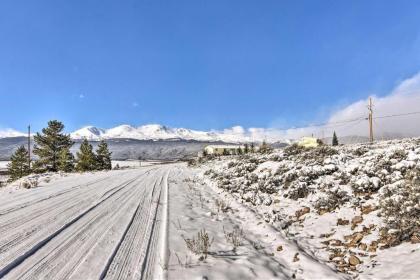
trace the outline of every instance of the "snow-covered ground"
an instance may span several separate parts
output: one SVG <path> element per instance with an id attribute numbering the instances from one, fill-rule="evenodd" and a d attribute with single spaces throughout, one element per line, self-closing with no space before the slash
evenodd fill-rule
<path id="1" fill-rule="evenodd" d="M 7 164 L 8 166 L 9 161 L 0 161 L 0 170 L 6 170 L 7 168 Z"/>
<path id="2" fill-rule="evenodd" d="M 228 204 L 237 203 L 255 212 L 265 221 L 281 232 L 283 236 L 292 241 L 307 255 L 347 275 L 364 279 L 411 279 L 420 277 L 420 268 L 414 264 L 420 255 L 419 211 L 420 167 L 420 139 L 407 139 L 381 142 L 372 145 L 366 144 L 351 145 L 334 148 L 327 147 L 310 150 L 301 150 L 293 147 L 266 155 L 253 155 L 240 158 L 231 157 L 213 160 L 200 166 L 202 180 L 226 196 Z"/>
<path id="3" fill-rule="evenodd" d="M 131 160 L 127 160 L 125 161 L 112 161 L 112 166 L 114 169 L 117 165 L 118 166 L 121 168 L 137 168 L 161 164 L 161 162 L 159 161 L 147 161 Z"/>
<path id="4" fill-rule="evenodd" d="M 156 263 L 157 230 L 159 226 L 158 220 L 160 196 L 165 189 L 169 168 L 146 167 L 142 169 L 123 171 L 101 172 L 89 174 L 74 174 L 68 175 L 58 174 L 44 175 L 38 179 L 39 186 L 32 189 L 14 188 L 8 185 L 0 192 L 0 276 L 9 279 L 95 279 L 102 275 L 111 279 L 125 279 L 142 275 L 150 279 Z M 120 263 L 127 264 L 121 267 Z"/>
<path id="5" fill-rule="evenodd" d="M 354 145 L 335 148 L 322 148 L 304 151 L 290 148 L 269 154 L 217 159 L 192 168 L 182 163 L 146 166 L 106 172 L 32 175 L 0 189 L 0 278 L 13 279 L 278 279 L 373 279 L 418 278 L 420 271 L 416 261 L 420 255 L 418 201 L 420 140 L 412 139 L 377 143 L 373 145 Z"/>
<path id="6" fill-rule="evenodd" d="M 225 198 L 199 178 L 199 170 L 194 170 L 181 163 L 177 164 L 158 165 L 132 169 L 80 174 L 53 174 L 33 175 L 22 179 L 0 190 L 0 278 L 13 279 L 163 279 L 273 279 L 343 278 L 331 268 L 300 249 L 298 245 L 288 240 L 276 229 L 262 221 L 256 213 L 237 203 L 224 204 Z M 213 242 L 206 253 L 194 252 L 188 248 L 185 240 L 193 240 L 200 230 L 205 230 Z M 31 189 L 22 188 L 23 182 L 36 180 L 37 186 Z"/>

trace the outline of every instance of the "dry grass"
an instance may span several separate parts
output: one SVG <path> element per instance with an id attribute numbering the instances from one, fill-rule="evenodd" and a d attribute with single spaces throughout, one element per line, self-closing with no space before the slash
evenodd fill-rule
<path id="1" fill-rule="evenodd" d="M 214 238 L 210 238 L 208 234 L 205 229 L 198 231 L 197 235 L 192 238 L 187 238 L 183 237 L 188 249 L 193 253 L 196 255 L 200 255 L 205 259 L 207 258 L 209 251 L 210 248 L 214 240 Z"/>
<path id="2" fill-rule="evenodd" d="M 226 231 L 224 227 L 223 228 L 223 229 L 226 241 L 233 246 L 233 250 L 235 253 L 238 247 L 243 245 L 244 236 L 243 229 L 237 227 L 232 230 L 234 231 Z"/>

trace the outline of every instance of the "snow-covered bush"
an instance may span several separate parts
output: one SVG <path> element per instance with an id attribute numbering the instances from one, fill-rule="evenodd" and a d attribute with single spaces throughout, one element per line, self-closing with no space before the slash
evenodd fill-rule
<path id="1" fill-rule="evenodd" d="M 284 149 L 284 154 L 287 156 L 294 156 L 300 154 L 305 151 L 305 148 L 296 144 L 292 144 Z"/>
<path id="2" fill-rule="evenodd" d="M 284 197 L 289 198 L 293 200 L 297 200 L 302 198 L 306 198 L 310 193 L 312 190 L 308 187 L 307 183 L 303 182 L 297 182 L 289 187 L 289 189 L 285 192 Z"/>
<path id="3" fill-rule="evenodd" d="M 325 158 L 338 154 L 337 150 L 328 146 L 320 146 L 315 148 L 309 149 L 308 148 L 306 153 L 301 154 L 301 159 L 306 160 L 306 161 L 311 160 L 321 163 L 325 160 Z"/>
<path id="4" fill-rule="evenodd" d="M 408 173 L 405 180 L 401 180 L 392 184 L 383 187 L 380 192 L 380 201 L 381 213 L 387 224 L 388 233 L 396 237 L 397 237 L 397 242 L 408 240 L 412 238 L 413 234 L 418 233 L 420 229 L 420 168 L 416 168 Z"/>
<path id="5" fill-rule="evenodd" d="M 38 187 L 39 183 L 38 178 L 34 177 L 30 178 L 28 178 L 23 180 L 21 183 L 21 187 L 27 189 L 35 188 Z"/>
<path id="6" fill-rule="evenodd" d="M 318 213 L 322 213 L 334 211 L 334 210 L 343 205 L 347 202 L 350 201 L 350 197 L 348 193 L 345 191 L 338 189 L 340 188 L 336 188 L 328 191 L 328 193 L 324 196 L 320 197 L 315 203 L 315 208 L 317 209 Z"/>

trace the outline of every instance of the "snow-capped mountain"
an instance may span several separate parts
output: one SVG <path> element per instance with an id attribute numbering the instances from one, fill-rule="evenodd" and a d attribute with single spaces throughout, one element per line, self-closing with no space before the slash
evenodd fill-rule
<path id="1" fill-rule="evenodd" d="M 169 140 L 173 139 L 182 140 L 211 141 L 220 141 L 233 143 L 246 142 L 260 142 L 264 140 L 271 142 L 283 141 L 282 137 L 277 137 L 263 129 L 250 129 L 246 130 L 239 126 L 221 131 L 200 131 L 183 128 L 173 128 L 157 124 L 142 125 L 144 126 L 135 127 L 128 125 L 122 125 L 108 129 L 102 129 L 91 126 L 87 126 L 70 134 L 73 139 L 79 139 L 86 138 L 89 140 L 114 139 L 120 138 L 142 140 Z"/>
<path id="2" fill-rule="evenodd" d="M 96 140 L 101 139 L 106 132 L 105 130 L 91 126 L 86 126 L 72 133 L 71 132 L 71 137 L 75 139 L 80 139 L 85 138 L 89 140 Z"/>
<path id="3" fill-rule="evenodd" d="M 22 133 L 12 129 L 6 129 L 8 130 L 4 130 L 0 131 L 0 138 L 19 137 L 24 136 L 26 136 L 26 134 L 24 133 Z"/>

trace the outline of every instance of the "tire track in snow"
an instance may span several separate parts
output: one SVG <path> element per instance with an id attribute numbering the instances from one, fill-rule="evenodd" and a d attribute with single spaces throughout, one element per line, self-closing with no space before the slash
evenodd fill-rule
<path id="1" fill-rule="evenodd" d="M 152 276 L 154 269 L 156 254 L 156 242 L 159 232 L 157 226 L 157 218 L 160 213 L 160 203 L 162 188 L 162 183 L 164 180 L 164 175 L 162 175 L 156 180 L 150 195 L 150 199 L 148 204 L 140 208 L 135 214 L 132 221 L 127 228 L 125 234 L 122 238 L 120 243 L 110 260 L 108 265 L 102 273 L 101 279 L 146 279 Z"/>
<path id="2" fill-rule="evenodd" d="M 126 204 L 131 200 L 136 199 L 136 196 L 133 196 L 133 189 L 137 188 L 135 180 L 125 187 L 124 192 L 118 194 L 118 196 L 114 196 L 112 200 L 108 200 L 86 216 L 75 225 L 74 228 L 69 229 L 68 235 L 64 234 L 53 241 L 55 248 L 49 251 L 45 257 L 40 261 L 36 259 L 36 265 L 25 273 L 27 277 L 19 276 L 20 279 L 29 279 L 33 278 L 42 279 L 68 279 L 69 277 L 80 264 L 88 254 L 103 237 L 114 224 L 106 221 L 115 221 L 115 218 L 122 214 L 126 207 L 119 207 Z"/>
<path id="3" fill-rule="evenodd" d="M 0 278 L 5 276 L 11 271 L 26 260 L 28 258 L 34 254 L 43 247 L 54 238 L 77 222 L 83 217 L 96 208 L 105 201 L 109 199 L 129 184 L 144 175 L 145 173 L 139 176 L 133 180 L 131 179 L 120 185 L 117 189 L 101 200 L 87 209 L 71 220 L 69 221 L 56 231 L 46 237 L 39 242 L 35 244 L 24 252 L 20 251 L 14 256 L 13 260 L 9 261 L 1 260 Z"/>

